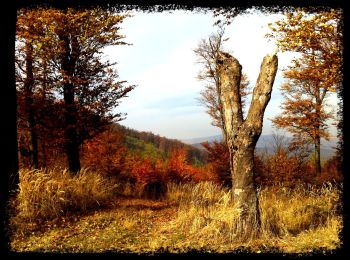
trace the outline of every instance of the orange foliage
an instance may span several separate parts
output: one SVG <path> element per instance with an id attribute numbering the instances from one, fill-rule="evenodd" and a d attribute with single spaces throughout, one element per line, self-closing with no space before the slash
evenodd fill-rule
<path id="1" fill-rule="evenodd" d="M 275 184 L 277 182 L 282 182 L 286 184 L 292 184 L 299 180 L 305 180 L 307 172 L 304 166 L 303 170 L 305 171 L 300 171 L 299 166 L 295 157 L 291 156 L 286 149 L 280 149 L 273 154 L 266 156 L 263 158 L 256 156 L 255 161 L 259 163 L 256 164 L 256 168 L 261 167 L 257 171 L 258 173 L 257 180 L 260 184 L 271 185 Z"/>
<path id="2" fill-rule="evenodd" d="M 343 181 L 343 177 L 341 169 L 340 161 L 338 157 L 334 156 L 325 163 L 322 170 L 322 173 L 317 180 L 319 183 L 333 181 L 337 182 L 341 182 Z"/>
<path id="3" fill-rule="evenodd" d="M 113 129 L 109 129 L 104 132 L 100 134 L 93 139 L 86 141 L 83 146 L 82 159 L 81 159 L 83 167 L 88 167 L 94 170 L 98 170 L 103 172 L 109 175 L 117 175 L 121 172 L 124 167 L 125 159 L 127 148 L 124 143 L 124 137 L 122 133 Z"/>
<path id="4" fill-rule="evenodd" d="M 281 105 L 282 113 L 276 116 L 273 120 L 274 125 L 280 128 L 285 128 L 290 132 L 297 135 L 301 135 L 306 138 L 315 145 L 315 170 L 318 175 L 321 175 L 320 147 L 320 142 L 321 138 L 329 139 L 329 134 L 327 121 L 334 118 L 333 113 L 327 111 L 326 107 L 327 103 L 326 97 L 331 93 L 336 91 L 342 85 L 342 38 L 341 21 L 342 11 L 338 9 L 316 13 L 311 16 L 302 9 L 297 9 L 296 12 L 286 14 L 286 17 L 270 25 L 271 31 L 266 37 L 275 38 L 279 49 L 283 51 L 295 51 L 301 54 L 299 58 L 293 59 L 290 66 L 283 72 L 283 76 L 288 80 L 281 87 L 281 92 L 285 99 Z"/>
<path id="5" fill-rule="evenodd" d="M 128 158 L 128 162 L 125 171 L 130 172 L 132 179 L 138 187 L 153 183 L 160 183 L 165 184 L 170 181 L 178 183 L 191 182 L 197 183 L 203 181 L 217 181 L 217 179 L 210 169 L 209 167 L 193 167 L 188 161 L 188 154 L 187 150 L 179 148 L 180 149 L 173 149 L 169 159 L 164 161 L 158 160 L 155 161 L 150 158 L 141 158 L 136 156 Z"/>
<path id="6" fill-rule="evenodd" d="M 164 167 L 161 161 L 157 160 L 156 162 L 152 162 L 151 159 L 147 158 L 144 159 L 140 158 L 137 160 L 133 160 L 130 173 L 138 185 L 142 185 L 150 183 L 157 182 L 163 183 L 167 181 L 167 177 L 165 174 Z"/>
<path id="7" fill-rule="evenodd" d="M 167 170 L 170 180 L 177 183 L 189 181 L 191 180 L 191 167 L 192 166 L 188 165 L 187 158 L 187 151 L 183 149 L 173 149 L 167 166 Z"/>
<path id="8" fill-rule="evenodd" d="M 229 156 L 229 152 L 227 146 L 224 142 L 219 142 L 215 141 L 211 144 L 207 143 L 209 142 L 202 143 L 203 147 L 207 150 L 208 154 L 208 158 L 207 160 L 209 165 L 208 166 L 210 169 L 210 173 L 211 171 L 213 176 L 214 174 L 218 180 L 223 184 L 230 187 L 232 184 L 230 169 Z"/>
<path id="9" fill-rule="evenodd" d="M 188 151 L 184 149 L 174 149 L 171 154 L 170 158 L 167 165 L 167 173 L 171 181 L 179 183 L 184 182 L 195 182 L 197 183 L 203 181 L 219 181 L 215 174 L 210 167 L 195 167 L 191 165 L 188 161 Z"/>
<path id="10" fill-rule="evenodd" d="M 276 183 L 284 183 L 285 185 L 292 186 L 300 182 L 315 185 L 321 185 L 326 182 L 343 182 L 343 177 L 339 165 L 339 161 L 337 157 L 334 157 L 328 160 L 324 165 L 320 176 L 316 176 L 315 171 L 315 166 L 312 159 L 302 162 L 300 160 L 296 155 L 291 153 L 286 149 L 281 149 L 273 154 L 260 156 L 256 155 L 255 157 L 256 177 L 256 181 L 261 185 L 272 185 Z"/>

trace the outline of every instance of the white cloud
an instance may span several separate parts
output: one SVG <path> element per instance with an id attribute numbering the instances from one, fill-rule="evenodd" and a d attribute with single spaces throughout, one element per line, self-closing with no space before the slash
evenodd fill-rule
<path id="1" fill-rule="evenodd" d="M 119 106 L 116 111 L 128 112 L 128 118 L 121 123 L 136 129 L 149 131 L 172 138 L 178 138 L 185 139 L 220 134 L 219 129 L 210 125 L 211 119 L 205 112 L 205 108 L 198 105 L 197 99 L 204 84 L 195 79 L 200 67 L 193 51 L 197 46 L 200 39 L 205 38 L 218 29 L 213 26 L 214 19 L 210 13 L 193 13 L 177 10 L 171 14 L 167 12 L 159 13 L 136 13 L 134 17 L 126 19 L 122 25 L 122 33 L 126 35 L 126 41 L 131 42 L 133 46 L 122 46 L 110 47 L 106 49 L 106 57 L 118 62 L 117 67 L 121 79 L 137 86 Z M 265 16 L 254 14 L 250 15 L 237 17 L 227 29 L 226 36 L 230 38 L 226 43 L 226 47 L 239 61 L 243 67 L 243 71 L 247 73 L 252 86 L 254 86 L 258 75 L 263 57 L 275 50 L 275 43 L 264 37 L 268 30 L 267 23 L 277 21 L 282 15 Z M 271 133 L 271 118 L 280 112 L 279 104 L 283 101 L 278 87 L 283 80 L 282 75 L 282 69 L 289 65 L 296 53 L 286 52 L 278 53 L 279 63 L 279 70 L 276 78 L 271 100 L 267 107 L 265 112 L 263 133 Z M 332 98 L 331 102 L 336 103 L 337 99 Z"/>

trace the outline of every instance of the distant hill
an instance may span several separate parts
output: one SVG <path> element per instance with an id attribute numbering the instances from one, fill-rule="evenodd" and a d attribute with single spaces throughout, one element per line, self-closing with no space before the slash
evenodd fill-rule
<path id="1" fill-rule="evenodd" d="M 140 139 L 130 136 L 125 136 L 126 140 L 126 144 L 130 153 L 135 154 L 137 154 L 143 157 L 146 156 L 156 159 L 162 159 L 166 158 L 166 156 L 165 152 L 156 147 L 153 143 L 146 142 Z"/>
<path id="2" fill-rule="evenodd" d="M 175 139 L 171 139 L 154 134 L 151 132 L 139 131 L 124 126 L 116 123 L 114 126 L 125 135 L 126 140 L 126 144 L 130 152 L 135 153 L 142 156 L 148 156 L 154 158 L 164 159 L 170 156 L 172 150 L 177 148 L 186 149 L 188 152 L 188 161 L 193 164 L 198 165 L 206 163 L 207 152 L 203 150 Z"/>
<path id="3" fill-rule="evenodd" d="M 204 137 L 188 139 L 180 140 L 186 144 L 197 145 L 203 142 L 208 142 L 210 143 L 215 141 L 219 141 L 223 138 L 222 137 L 221 135 L 218 135 L 214 136 Z"/>
<path id="4" fill-rule="evenodd" d="M 256 149 L 258 153 L 262 152 L 267 150 L 267 152 L 272 153 L 273 151 L 273 147 L 274 139 L 273 135 L 261 135 L 257 143 Z M 328 141 L 322 140 L 321 145 L 321 160 L 326 160 L 330 158 L 334 155 L 336 151 L 335 148 L 337 145 L 337 141 L 335 140 Z M 216 136 L 211 136 L 207 137 L 197 138 L 182 140 L 184 142 L 190 144 L 195 147 L 199 149 L 205 149 L 201 144 L 201 143 L 206 142 L 213 143 L 211 142 L 223 140 L 221 135 L 214 135 Z M 290 137 L 285 136 L 284 139 L 287 145 L 293 139 Z"/>

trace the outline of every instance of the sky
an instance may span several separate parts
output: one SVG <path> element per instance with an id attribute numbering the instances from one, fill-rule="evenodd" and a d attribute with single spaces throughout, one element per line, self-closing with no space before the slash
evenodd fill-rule
<path id="1" fill-rule="evenodd" d="M 197 47 L 200 40 L 216 32 L 218 28 L 214 25 L 215 19 L 211 12 L 193 12 L 186 10 L 175 10 L 170 12 L 151 13 L 131 12 L 133 16 L 125 19 L 121 25 L 121 32 L 125 37 L 125 41 L 133 45 L 110 46 L 105 49 L 105 59 L 118 63 L 116 67 L 120 80 L 127 80 L 129 84 L 136 85 L 135 89 L 129 93 L 127 98 L 123 99 L 115 111 L 127 113 L 127 118 L 119 123 L 123 125 L 141 131 L 149 131 L 170 138 L 183 140 L 211 136 L 220 134 L 220 129 L 211 125 L 211 119 L 197 99 L 200 97 L 200 91 L 204 89 L 205 83 L 200 81 L 196 78 L 201 67 L 193 50 Z M 269 30 L 267 24 L 283 17 L 276 14 L 267 16 L 260 13 L 240 16 L 236 17 L 231 24 L 226 28 L 225 35 L 229 40 L 225 42 L 225 49 L 231 52 L 238 60 L 242 66 L 242 71 L 246 73 L 252 87 L 254 87 L 263 57 L 273 52 L 276 47 L 274 42 L 269 40 L 264 37 Z M 265 111 L 262 135 L 271 134 L 274 130 L 270 119 L 281 112 L 279 106 L 283 100 L 279 88 L 283 81 L 282 70 L 289 64 L 295 53 L 284 53 L 278 52 L 279 63 L 278 69 L 270 101 Z M 329 98 L 329 102 L 337 111 L 337 97 L 334 95 Z M 336 136 L 336 130 L 335 126 L 330 126 L 331 136 Z"/>

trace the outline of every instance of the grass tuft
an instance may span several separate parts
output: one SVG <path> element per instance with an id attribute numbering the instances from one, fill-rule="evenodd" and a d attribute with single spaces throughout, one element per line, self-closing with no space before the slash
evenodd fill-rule
<path id="1" fill-rule="evenodd" d="M 82 212 L 99 207 L 108 201 L 113 194 L 115 187 L 112 183 L 107 182 L 100 174 L 83 169 L 75 175 L 71 175 L 67 170 L 62 171 L 58 170 L 36 170 L 20 169 L 19 174 L 20 181 L 17 202 L 18 216 L 29 219 L 30 221 L 51 219 L 71 213 Z"/>

